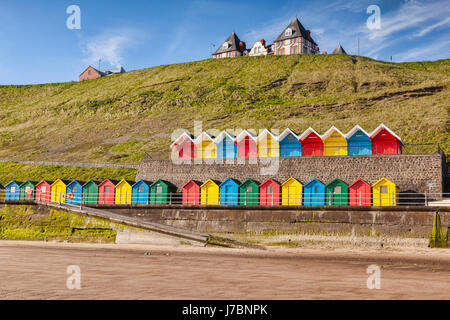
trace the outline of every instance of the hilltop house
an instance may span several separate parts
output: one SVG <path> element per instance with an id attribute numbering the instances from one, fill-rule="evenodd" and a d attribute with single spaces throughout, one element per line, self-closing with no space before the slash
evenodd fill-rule
<path id="1" fill-rule="evenodd" d="M 275 40 L 273 45 L 266 46 L 266 43 L 264 39 L 255 42 L 251 49 L 246 49 L 245 43 L 240 40 L 234 32 L 227 39 L 216 51 L 212 56 L 214 58 L 234 57 L 247 55 L 250 56 L 259 56 L 272 54 L 279 55 L 302 54 L 302 53 L 311 54 L 315 54 L 319 53 L 319 48 L 316 42 L 312 39 L 310 31 L 305 29 L 298 19 L 294 18 L 290 23 Z"/>
<path id="2" fill-rule="evenodd" d="M 214 57 L 212 58 L 219 58 L 234 57 L 241 56 L 245 55 L 247 50 L 246 47 L 246 43 L 241 41 L 238 37 L 235 32 L 232 32 L 232 33 L 225 41 L 215 52 L 212 56 Z"/>
<path id="3" fill-rule="evenodd" d="M 111 75 L 116 74 L 124 73 L 126 72 L 122 66 L 118 69 L 105 70 L 101 71 L 96 69 L 91 66 L 90 66 L 82 72 L 79 76 L 79 81 L 94 79 Z"/>

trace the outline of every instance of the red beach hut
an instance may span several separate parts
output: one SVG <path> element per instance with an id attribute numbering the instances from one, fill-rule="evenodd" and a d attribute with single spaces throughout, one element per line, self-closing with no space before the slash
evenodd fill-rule
<path id="1" fill-rule="evenodd" d="M 299 138 L 301 145 L 301 156 L 323 156 L 323 150 L 324 145 L 320 134 L 315 131 L 314 129 L 310 127 L 302 134 Z"/>
<path id="2" fill-rule="evenodd" d="M 197 154 L 196 145 L 195 147 L 193 136 L 192 136 L 186 132 L 183 133 L 183 134 L 174 141 L 170 147 L 175 153 L 176 151 L 176 157 L 180 159 L 195 159 Z"/>
<path id="3" fill-rule="evenodd" d="M 371 142 L 372 148 L 372 155 L 389 154 L 402 154 L 402 149 L 403 143 L 399 137 L 391 130 L 383 124 L 379 125 L 370 135 Z"/>
<path id="4" fill-rule="evenodd" d="M 201 191 L 200 189 L 201 183 L 198 182 L 193 180 L 191 180 L 182 186 L 182 204 L 185 205 L 199 205 L 200 203 L 200 199 Z"/>
<path id="5" fill-rule="evenodd" d="M 260 205 L 280 205 L 281 195 L 281 187 L 279 183 L 271 179 L 269 179 L 260 184 Z"/>
<path id="6" fill-rule="evenodd" d="M 98 203 L 101 204 L 114 204 L 115 202 L 115 187 L 119 182 L 120 181 L 107 179 L 100 183 L 99 188 L 99 192 Z"/>
<path id="7" fill-rule="evenodd" d="M 237 157 L 240 158 L 250 158 L 257 157 L 258 155 L 257 141 L 257 137 L 248 131 L 244 130 L 238 135 L 236 139 L 237 149 Z"/>
<path id="8" fill-rule="evenodd" d="M 51 200 L 51 186 L 54 182 L 52 181 L 41 180 L 35 187 L 35 198 L 37 201 L 50 202 Z"/>
<path id="9" fill-rule="evenodd" d="M 352 206 L 371 206 L 371 185 L 369 184 L 365 181 L 361 179 L 358 179 L 349 186 L 349 205 Z"/>

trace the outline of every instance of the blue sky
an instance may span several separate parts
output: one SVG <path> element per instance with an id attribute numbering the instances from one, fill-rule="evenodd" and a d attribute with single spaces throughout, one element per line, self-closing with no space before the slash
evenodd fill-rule
<path id="1" fill-rule="evenodd" d="M 295 16 L 310 30 L 321 51 L 331 52 L 340 42 L 348 53 L 357 54 L 357 38 L 360 37 L 360 54 L 381 60 L 388 60 L 392 54 L 394 62 L 443 59 L 450 58 L 450 0 L 414 0 L 394 1 L 361 0 L 311 1 L 299 0 L 279 1 L 267 0 L 251 1 L 200 0 L 188 1 L 175 0 L 169 1 L 135 0 L 122 1 L 114 0 L 39 0 L 1 0 L 0 8 L 0 84 L 26 84 L 74 81 L 88 65 L 98 66 L 98 58 L 102 59 L 101 69 L 123 65 L 127 71 L 160 65 L 207 59 L 215 46 L 220 45 L 233 30 L 250 47 L 253 42 L 263 38 L 270 44 Z M 69 5 L 78 5 L 81 10 L 81 30 L 69 30 L 66 26 L 67 15 L 66 10 Z M 365 23 L 371 14 L 366 12 L 368 5 L 379 5 L 381 12 L 381 29 L 370 30 Z"/>

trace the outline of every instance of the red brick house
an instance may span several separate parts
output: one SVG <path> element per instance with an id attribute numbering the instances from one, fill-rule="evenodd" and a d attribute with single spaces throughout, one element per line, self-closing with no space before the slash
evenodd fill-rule
<path id="1" fill-rule="evenodd" d="M 220 58 L 233 57 L 242 56 L 246 54 L 247 53 L 246 44 L 246 43 L 241 41 L 235 33 L 236 32 L 232 32 L 232 33 L 225 41 L 215 52 L 212 56 L 214 58 Z"/>
<path id="2" fill-rule="evenodd" d="M 310 31 L 305 29 L 298 19 L 294 18 L 291 22 L 275 40 L 274 43 L 274 55 L 285 55 L 307 53 L 311 54 L 315 54 L 319 53 L 319 48 L 316 42 L 312 39 Z"/>
<path id="3" fill-rule="evenodd" d="M 118 69 L 109 70 L 105 70 L 101 71 L 96 69 L 91 66 L 90 66 L 82 72 L 79 76 L 79 81 L 94 79 L 111 75 L 115 74 L 124 73 L 126 72 L 122 66 Z"/>

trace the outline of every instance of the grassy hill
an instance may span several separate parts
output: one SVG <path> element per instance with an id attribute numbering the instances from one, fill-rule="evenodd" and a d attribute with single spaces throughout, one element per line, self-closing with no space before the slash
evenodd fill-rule
<path id="1" fill-rule="evenodd" d="M 283 130 L 288 127 L 300 133 L 311 125 L 321 133 L 334 124 L 345 133 L 357 123 L 369 131 L 384 122 L 400 135 L 406 144 L 439 143 L 446 152 L 450 152 L 449 108 L 450 104 L 450 60 L 410 63 L 388 63 L 357 56 L 321 55 L 246 57 L 204 61 L 156 67 L 89 81 L 53 84 L 0 87 L 0 159 L 45 160 L 124 163 L 137 163 L 144 157 L 144 151 L 167 158 L 172 130 L 182 128 L 193 131 L 194 120 L 203 120 L 203 129 L 268 128 Z"/>

